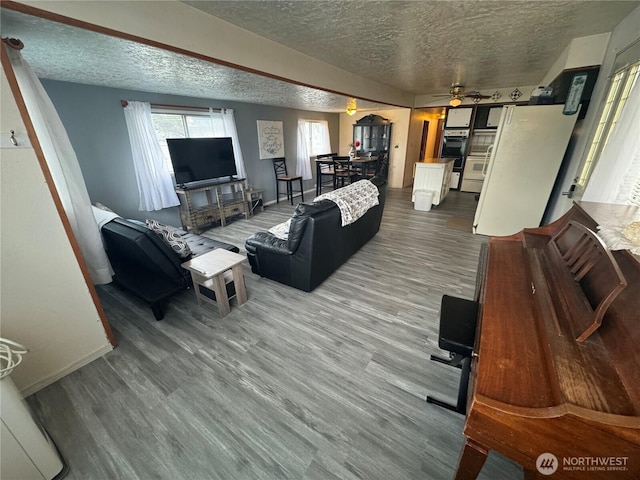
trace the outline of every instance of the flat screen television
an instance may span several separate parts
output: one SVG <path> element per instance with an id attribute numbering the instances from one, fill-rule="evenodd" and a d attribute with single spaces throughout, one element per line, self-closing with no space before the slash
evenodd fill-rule
<path id="1" fill-rule="evenodd" d="M 167 143 L 174 171 L 176 184 L 181 185 L 207 180 L 218 179 L 222 177 L 231 177 L 237 174 L 231 137 L 221 138 L 189 138 L 167 139 Z"/>

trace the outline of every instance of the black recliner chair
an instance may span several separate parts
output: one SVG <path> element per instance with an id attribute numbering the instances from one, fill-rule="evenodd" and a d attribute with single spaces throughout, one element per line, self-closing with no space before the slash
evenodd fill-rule
<path id="1" fill-rule="evenodd" d="M 107 254 L 114 271 L 114 281 L 121 286 L 149 303 L 156 319 L 161 320 L 164 316 L 166 303 L 169 298 L 181 291 L 191 287 L 191 274 L 180 266 L 190 258 L 180 258 L 175 251 L 164 243 L 157 234 L 142 224 L 121 218 L 116 218 L 102 226 L 101 230 Z M 240 249 L 233 245 L 197 235 L 181 230 L 177 230 L 190 247 L 193 258 L 217 248 L 221 248 L 237 253 Z"/>

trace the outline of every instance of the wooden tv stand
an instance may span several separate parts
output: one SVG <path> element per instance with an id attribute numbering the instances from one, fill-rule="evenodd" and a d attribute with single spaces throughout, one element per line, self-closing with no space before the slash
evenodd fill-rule
<path id="1" fill-rule="evenodd" d="M 199 234 L 204 227 L 212 226 L 219 221 L 223 228 L 226 223 L 226 219 L 241 214 L 248 218 L 249 214 L 249 200 L 246 193 L 248 186 L 245 178 L 230 181 L 218 182 L 196 187 L 176 187 L 176 192 L 180 201 L 180 216 L 183 229 Z M 205 202 L 202 206 L 195 206 L 194 197 L 204 197 Z M 228 193 L 222 190 L 231 190 Z M 204 192 L 204 196 L 200 194 Z"/>

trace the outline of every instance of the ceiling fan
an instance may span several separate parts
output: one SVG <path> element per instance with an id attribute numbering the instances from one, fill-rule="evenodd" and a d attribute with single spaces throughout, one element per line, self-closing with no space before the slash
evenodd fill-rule
<path id="1" fill-rule="evenodd" d="M 452 107 L 456 107 L 460 105 L 465 97 L 470 98 L 476 103 L 483 99 L 491 98 L 491 96 L 486 95 L 482 95 L 479 91 L 475 91 L 465 92 L 463 84 L 455 83 L 451 85 L 450 89 L 449 94 L 434 95 L 437 96 L 444 96 L 442 97 L 451 96 L 449 103 Z"/>

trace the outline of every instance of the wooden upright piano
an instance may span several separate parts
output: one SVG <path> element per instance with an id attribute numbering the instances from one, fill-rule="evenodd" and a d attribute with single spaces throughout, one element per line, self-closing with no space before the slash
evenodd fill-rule
<path id="1" fill-rule="evenodd" d="M 626 250 L 589 253 L 598 246 L 591 245 L 584 235 L 582 226 L 595 231 L 599 223 L 612 216 L 629 219 L 638 214 L 638 208 L 582 202 L 577 204 L 561 219 L 547 226 L 525 230 L 513 236 L 490 238 L 481 278 L 479 326 L 474 351 L 464 434 L 467 440 L 460 455 L 456 480 L 476 479 L 489 451 L 494 450 L 522 465 L 525 479 L 543 478 L 574 479 L 640 479 L 640 258 Z M 598 263 L 608 256 L 613 259 L 612 265 Z"/>

